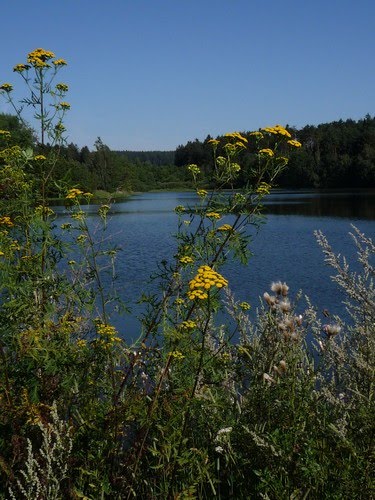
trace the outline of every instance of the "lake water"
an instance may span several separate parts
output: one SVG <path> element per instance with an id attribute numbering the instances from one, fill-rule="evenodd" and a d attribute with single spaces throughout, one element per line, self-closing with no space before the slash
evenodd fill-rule
<path id="1" fill-rule="evenodd" d="M 269 289 L 271 281 L 284 280 L 290 287 L 291 299 L 300 290 L 307 294 L 318 310 L 328 309 L 331 314 L 345 315 L 345 308 L 342 303 L 343 296 L 330 278 L 334 270 L 324 264 L 323 254 L 314 237 L 314 230 L 322 230 L 336 253 L 344 254 L 356 269 L 356 249 L 349 234 L 354 224 L 369 237 L 375 238 L 375 190 L 360 190 L 355 192 L 333 191 L 276 191 L 266 199 L 266 221 L 257 232 L 250 229 L 253 239 L 250 248 L 253 254 L 246 267 L 231 261 L 222 272 L 229 281 L 231 289 L 239 300 L 245 300 L 252 304 L 253 312 L 259 305 L 261 296 Z M 143 291 L 153 290 L 155 285 L 148 280 L 160 261 L 170 259 L 176 248 L 176 243 L 171 234 L 176 233 L 178 217 L 173 210 L 177 205 L 192 206 L 196 199 L 195 193 L 187 192 L 159 192 L 137 194 L 113 205 L 110 213 L 108 230 L 113 244 L 122 248 L 117 257 L 117 286 L 121 297 L 132 309 L 132 314 L 114 318 L 115 324 L 127 340 L 138 338 L 139 326 L 135 317 L 142 309 L 136 302 Z M 93 213 L 97 207 L 91 206 L 89 212 Z M 96 216 L 91 215 L 93 221 Z"/>

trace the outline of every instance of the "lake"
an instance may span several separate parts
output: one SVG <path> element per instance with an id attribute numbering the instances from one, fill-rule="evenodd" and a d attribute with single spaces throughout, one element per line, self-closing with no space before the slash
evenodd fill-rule
<path id="1" fill-rule="evenodd" d="M 252 305 L 252 315 L 260 303 L 259 297 L 269 290 L 270 282 L 279 280 L 284 281 L 290 286 L 291 300 L 299 290 L 308 295 L 319 312 L 327 308 L 331 314 L 345 315 L 345 307 L 342 303 L 343 296 L 330 278 L 334 270 L 324 264 L 324 256 L 314 237 L 314 230 L 321 229 L 328 239 L 335 252 L 346 256 L 356 270 L 356 249 L 348 233 L 352 230 L 351 224 L 355 224 L 359 230 L 371 238 L 375 237 L 375 190 L 341 191 L 291 191 L 279 190 L 268 196 L 265 201 L 266 221 L 257 232 L 250 228 L 253 239 L 250 246 L 253 255 L 245 267 L 236 262 L 228 263 L 222 273 L 229 281 L 231 289 L 239 300 L 245 300 Z M 113 244 L 122 248 L 117 257 L 117 286 L 121 297 L 132 309 L 132 314 L 112 318 L 122 335 L 128 340 L 138 338 L 139 326 L 135 317 L 142 309 L 136 302 L 143 291 L 154 290 L 156 286 L 148 280 L 160 261 L 170 259 L 176 248 L 176 243 L 171 234 L 176 233 L 178 217 L 173 210 L 177 205 L 192 206 L 197 198 L 194 192 L 156 192 L 137 194 L 113 205 L 110 212 L 108 229 Z M 90 206 L 90 221 L 95 222 L 96 206 Z"/>

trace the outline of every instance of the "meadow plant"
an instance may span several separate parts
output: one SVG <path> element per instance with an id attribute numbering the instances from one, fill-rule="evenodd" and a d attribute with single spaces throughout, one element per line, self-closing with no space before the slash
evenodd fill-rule
<path id="1" fill-rule="evenodd" d="M 1 131 L 0 275 L 2 285 L 0 311 L 0 498 L 173 499 L 250 498 L 291 499 L 373 498 L 374 490 L 374 335 L 373 242 L 355 229 L 354 237 L 363 274 L 355 274 L 333 253 L 322 233 L 316 234 L 329 263 L 336 271 L 335 279 L 347 295 L 347 305 L 353 317 L 350 325 L 335 317 L 323 322 L 307 298 L 305 310 L 300 310 L 299 297 L 292 294 L 293 286 L 276 280 L 264 294 L 254 320 L 249 318 L 250 300 L 233 291 L 225 273 L 225 262 L 234 258 L 247 263 L 251 229 L 257 230 L 262 220 L 263 201 L 288 163 L 288 150 L 302 145 L 280 124 L 246 134 L 234 132 L 210 141 L 214 160 L 213 190 L 202 187 L 200 166 L 188 165 L 198 199 L 194 206 L 176 206 L 176 252 L 169 262 L 161 262 L 154 277 L 161 293 L 143 294 L 144 311 L 138 340 L 130 346 L 111 322 L 111 309 L 116 293 L 102 277 L 107 271 L 114 280 L 116 251 L 108 239 L 110 205 L 100 205 L 98 219 L 103 237 L 94 232 L 85 207 L 92 197 L 78 186 L 62 188 L 68 215 L 62 224 L 47 202 L 48 184 L 58 150 L 52 150 L 51 157 L 7 146 L 8 131 Z M 61 141 L 64 128 L 62 117 L 69 106 L 62 98 L 68 90 L 66 84 L 51 85 L 58 71 L 66 62 L 39 48 L 28 55 L 28 62 L 15 67 L 32 93 L 22 104 L 33 106 L 40 129 L 39 143 Z M 232 188 L 241 170 L 241 155 L 250 145 L 257 147 L 247 183 L 241 191 Z M 0 89 L 9 103 L 13 86 L 5 82 Z M 46 113 L 46 96 L 59 101 Z"/>

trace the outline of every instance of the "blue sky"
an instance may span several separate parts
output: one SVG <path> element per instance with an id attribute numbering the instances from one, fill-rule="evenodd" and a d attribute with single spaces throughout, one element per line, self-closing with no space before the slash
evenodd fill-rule
<path id="1" fill-rule="evenodd" d="M 62 70 L 59 80 L 69 84 L 70 90 L 66 99 L 72 106 L 66 121 L 69 133 L 68 141 L 91 149 L 98 135 L 112 149 L 145 150 L 170 150 L 195 138 L 202 139 L 235 130 L 246 131 L 277 123 L 299 127 L 350 118 L 357 120 L 375 112 L 375 36 L 374 32 L 375 4 L 374 0 L 315 0 L 311 2 L 295 1 L 217 0 L 16 0 L 1 3 L 3 49 L 0 56 L 0 83 L 9 82 L 21 87 L 21 78 L 11 70 L 15 64 L 25 62 L 27 53 L 38 47 L 44 48 L 67 60 L 68 66 Z M 0 100 L 0 112 L 10 112 L 8 108 Z"/>

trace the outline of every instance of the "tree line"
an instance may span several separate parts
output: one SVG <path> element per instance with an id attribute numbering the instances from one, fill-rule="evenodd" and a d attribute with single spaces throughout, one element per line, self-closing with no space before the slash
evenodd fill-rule
<path id="1" fill-rule="evenodd" d="M 210 188 L 214 163 L 210 135 L 202 141 L 198 139 L 188 141 L 185 145 L 179 145 L 175 151 L 113 151 L 98 137 L 91 151 L 87 146 L 80 148 L 73 143 L 60 147 L 54 171 L 54 181 L 51 185 L 51 196 L 56 196 L 60 186 L 76 185 L 88 191 L 125 192 L 144 191 L 156 189 L 192 189 L 191 179 L 185 167 L 190 164 L 196 164 L 200 166 L 205 184 Z M 292 188 L 320 188 L 375 187 L 375 117 L 367 116 L 357 121 L 350 119 L 345 121 L 341 120 L 316 126 L 308 125 L 299 130 L 294 127 L 286 126 L 293 138 L 302 143 L 302 147 L 291 151 L 288 167 L 279 178 L 279 187 Z M 11 131 L 10 145 L 18 145 L 24 148 L 33 148 L 35 154 L 43 154 L 52 148 L 48 145 L 42 146 L 37 144 L 32 130 L 22 125 L 15 115 L 0 114 L 0 129 Z M 249 140 L 248 147 L 242 151 L 240 161 L 242 169 L 236 181 L 236 187 L 240 188 L 251 182 L 251 174 L 256 158 L 253 154 L 256 148 L 254 136 L 249 131 L 240 133 Z M 217 155 L 223 154 L 221 147 L 225 137 L 217 136 L 218 144 Z M 274 140 L 271 136 L 269 147 L 272 149 Z"/>

